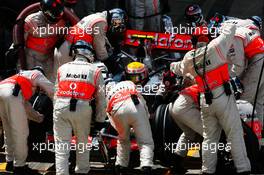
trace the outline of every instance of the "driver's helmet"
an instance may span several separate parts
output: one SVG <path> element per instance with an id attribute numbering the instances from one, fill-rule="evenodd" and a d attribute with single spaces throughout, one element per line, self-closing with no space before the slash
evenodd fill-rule
<path id="1" fill-rule="evenodd" d="M 148 70 L 146 66 L 142 63 L 138 62 L 132 62 L 128 64 L 126 68 L 126 79 L 131 81 L 135 83 L 136 84 L 142 83 L 147 80 L 148 74 Z"/>

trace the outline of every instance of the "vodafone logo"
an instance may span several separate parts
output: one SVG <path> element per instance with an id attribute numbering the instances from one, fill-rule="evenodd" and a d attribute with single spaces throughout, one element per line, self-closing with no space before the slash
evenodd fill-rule
<path id="1" fill-rule="evenodd" d="M 71 90 L 75 90 L 77 88 L 77 84 L 75 83 L 71 83 L 69 86 Z"/>

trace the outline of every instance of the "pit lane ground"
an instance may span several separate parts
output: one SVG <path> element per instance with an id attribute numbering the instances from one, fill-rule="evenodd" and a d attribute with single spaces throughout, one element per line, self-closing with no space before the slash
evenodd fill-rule
<path id="1" fill-rule="evenodd" d="M 187 171 L 186 174 L 189 175 L 196 175 L 201 174 L 201 161 L 200 157 L 199 150 L 193 150 L 188 152 L 188 156 L 184 161 L 184 166 Z M 55 170 L 54 160 L 54 156 L 49 156 L 51 157 L 45 157 L 46 161 L 37 162 L 33 162 L 33 161 L 28 162 L 29 167 L 38 170 L 40 174 L 47 175 L 56 175 Z M 112 167 L 106 166 L 106 164 L 100 161 L 101 162 L 92 159 L 96 159 L 94 158 L 93 153 L 91 155 L 91 163 L 90 161 L 91 169 L 89 175 L 112 175 L 113 171 Z M 172 174 L 168 168 L 162 166 L 157 162 L 155 162 L 154 171 L 153 175 L 172 175 Z M 5 156 L 3 150 L 1 150 L 0 155 L 0 175 L 10 175 L 14 173 L 10 172 L 6 172 L 5 169 L 6 165 L 5 160 Z M 138 167 L 131 169 L 128 173 L 128 175 L 142 174 L 139 169 Z M 264 157 L 264 149 L 262 146 L 262 154 Z M 264 173 L 259 173 L 260 175 L 264 175 Z M 264 168 L 264 161 L 262 165 Z M 31 157 L 31 155 L 28 156 Z"/>
<path id="2" fill-rule="evenodd" d="M 30 168 L 38 170 L 40 174 L 47 175 L 56 175 L 55 170 L 55 166 L 54 164 L 55 160 L 54 153 L 50 152 L 46 152 L 45 154 L 39 154 L 29 153 L 28 160 L 28 164 Z M 90 163 L 91 169 L 89 175 L 109 175 L 113 174 L 113 167 L 106 165 L 103 160 L 102 155 L 99 151 L 91 151 L 91 159 Z M 190 175 L 194 175 L 201 174 L 201 162 L 199 150 L 194 148 L 194 149 L 188 151 L 188 156 L 184 161 L 184 166 L 187 171 L 186 174 Z M 4 150 L 2 147 L 0 150 L 0 175 L 5 175 L 14 174 L 11 172 L 5 172 L 5 168 L 6 166 Z M 171 175 L 170 171 L 168 168 L 161 166 L 156 160 L 154 168 L 154 175 Z M 129 175 L 142 174 L 137 166 L 136 168 L 134 168 L 129 171 Z M 261 163 L 264 170 L 264 148 L 262 143 L 262 149 L 261 153 L 262 161 Z M 260 174 L 264 174 L 264 172 Z"/>
<path id="3" fill-rule="evenodd" d="M 188 153 L 188 157 L 185 160 L 184 164 L 186 169 L 188 169 L 187 173 L 186 174 L 190 175 L 194 174 L 192 175 L 200 174 L 200 170 L 201 164 L 199 157 L 199 151 L 197 150 L 193 150 Z M 41 174 L 46 175 L 55 175 L 55 171 L 54 160 L 51 160 L 55 157 L 49 157 L 52 158 L 48 161 L 51 163 L 45 162 L 47 163 L 41 162 L 28 162 L 29 167 L 35 169 L 37 169 Z M 91 160 L 90 164 L 91 166 L 91 170 L 89 175 L 109 175 L 113 174 L 113 171 L 111 167 L 109 167 L 105 166 L 105 163 L 92 160 Z M 160 165 L 156 161 L 154 168 L 154 175 L 169 175 L 171 174 L 169 169 L 164 167 Z M 0 152 L 0 175 L 8 175 L 13 173 L 11 172 L 6 172 L 5 169 L 6 165 L 4 156 L 4 152 Z M 141 173 L 138 167 L 136 167 L 129 171 L 129 175 L 140 174 L 142 174 Z"/>

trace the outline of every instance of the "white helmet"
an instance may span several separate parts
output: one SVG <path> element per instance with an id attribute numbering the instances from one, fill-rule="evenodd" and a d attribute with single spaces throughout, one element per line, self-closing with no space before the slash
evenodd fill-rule
<path id="1" fill-rule="evenodd" d="M 112 89 L 116 86 L 117 82 L 116 82 L 111 78 L 109 78 L 105 80 L 105 89 L 107 96 L 109 94 Z"/>

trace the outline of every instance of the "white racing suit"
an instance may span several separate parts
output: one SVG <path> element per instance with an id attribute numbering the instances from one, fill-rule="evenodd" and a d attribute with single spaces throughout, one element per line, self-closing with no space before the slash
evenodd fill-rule
<path id="1" fill-rule="evenodd" d="M 184 157 L 187 155 L 188 151 L 189 143 L 191 143 L 195 141 L 195 137 L 197 132 L 201 136 L 203 131 L 202 126 L 202 124 L 200 112 L 198 102 L 198 87 L 197 85 L 193 85 L 191 86 L 186 88 L 181 91 L 179 97 L 169 106 L 169 110 L 170 114 L 179 127 L 181 128 L 183 132 L 180 137 L 177 144 L 176 150 L 176 154 L 181 155 L 179 156 Z"/>
<path id="2" fill-rule="evenodd" d="M 58 74 L 56 84 L 56 91 L 54 101 L 54 110 L 53 112 L 54 128 L 56 162 L 56 175 L 69 175 L 68 161 L 71 145 L 72 131 L 77 138 L 76 147 L 76 164 L 75 173 L 88 173 L 90 169 L 89 160 L 89 152 L 92 148 L 88 143 L 88 136 L 90 132 L 90 126 L 92 115 L 92 109 L 90 104 L 92 99 L 95 98 L 96 104 L 96 122 L 104 122 L 106 115 L 105 111 L 106 105 L 102 74 L 99 68 L 87 62 L 86 58 L 78 56 L 75 61 L 70 62 L 63 65 L 58 69 Z M 77 109 L 70 110 L 71 108 L 70 102 L 74 99 L 78 101 L 72 106 Z"/>
<path id="3" fill-rule="evenodd" d="M 161 30 L 161 15 L 160 0 L 127 0 L 126 5 L 127 12 L 129 17 L 129 21 L 132 29 L 139 30 L 143 30 L 160 32 Z"/>
<path id="4" fill-rule="evenodd" d="M 124 167 L 128 167 L 129 162 L 130 148 L 130 128 L 133 127 L 140 150 L 140 162 L 141 167 L 148 166 L 153 167 L 154 145 L 151 129 L 149 121 L 149 113 L 144 98 L 137 92 L 136 87 L 134 83 L 130 81 L 124 81 L 112 86 L 111 90 L 107 91 L 107 99 L 108 101 L 107 110 L 109 114 L 109 118 L 112 125 L 117 131 L 119 135 L 117 147 L 117 153 L 116 164 Z M 136 95 L 138 100 L 139 100 L 139 104 L 135 105 L 130 95 Z"/>
<path id="5" fill-rule="evenodd" d="M 106 36 L 107 28 L 108 28 L 107 21 L 107 13 L 105 10 L 104 12 L 92 14 L 81 19 L 76 25 L 72 27 L 68 34 L 66 35 L 66 39 L 59 49 L 54 53 L 55 55 L 55 64 L 54 69 L 57 70 L 57 69 L 60 65 L 64 64 L 73 60 L 73 55 L 71 55 L 71 46 L 75 44 L 78 40 L 82 40 L 93 45 L 94 50 L 95 48 L 96 57 L 98 60 L 103 61 L 107 59 L 108 58 L 108 54 L 106 46 L 110 44 Z"/>
<path id="6" fill-rule="evenodd" d="M 233 158 L 236 169 L 238 173 L 243 172 L 250 171 L 251 169 L 250 163 L 248 159 L 243 136 L 243 132 L 239 114 L 233 94 L 228 94 L 228 90 L 225 87 L 229 80 L 228 67 L 226 57 L 234 36 L 236 27 L 233 25 L 227 25 L 222 28 L 220 36 L 210 42 L 207 46 L 188 52 L 182 62 L 172 63 L 171 70 L 175 73 L 185 75 L 189 73 L 194 76 L 198 85 L 201 95 L 200 99 L 202 123 L 203 123 L 203 134 L 204 140 L 202 146 L 202 158 L 203 156 L 202 169 L 203 173 L 215 173 L 217 161 L 217 152 L 221 131 L 223 129 L 227 137 L 227 143 L 226 148 L 231 149 L 232 158 Z"/>
<path id="7" fill-rule="evenodd" d="M 40 71 L 36 70 L 31 70 L 27 71 L 21 71 L 20 73 L 6 79 L 0 82 L 0 117 L 1 117 L 5 134 L 6 160 L 8 162 L 14 161 L 14 167 L 20 167 L 25 166 L 28 153 L 27 139 L 29 134 L 28 122 L 28 118 L 26 110 L 24 105 L 31 97 L 35 92 L 37 86 L 44 90 L 50 98 L 53 98 L 53 85 Z M 20 89 L 18 92 L 17 96 L 13 95 L 15 86 L 19 85 Z"/>
<path id="8" fill-rule="evenodd" d="M 44 15 L 42 11 L 40 11 L 30 15 L 26 17 L 24 27 L 25 50 L 26 58 L 27 69 L 30 69 L 36 66 L 42 66 L 47 76 L 47 78 L 53 82 L 55 81 L 55 77 L 53 72 L 54 56 L 54 51 L 55 47 L 58 42 L 63 36 L 62 30 L 58 29 L 65 27 L 65 21 L 62 19 L 56 23 L 48 23 L 46 20 Z"/>
<path id="9" fill-rule="evenodd" d="M 264 52 L 263 48 L 264 44 L 263 40 L 260 38 L 258 30 L 242 27 L 240 27 L 236 30 L 235 39 L 231 48 L 229 52 L 229 59 L 232 65 L 231 68 L 231 75 L 232 77 L 236 76 L 240 77 L 241 81 L 244 86 L 244 92 L 241 96 L 241 99 L 250 102 L 253 106 L 256 92 L 262 65 L 263 62 Z M 260 82 L 259 91 L 257 96 L 256 107 L 257 116 L 261 122 L 263 127 L 264 105 L 264 78 L 262 77 Z"/>

